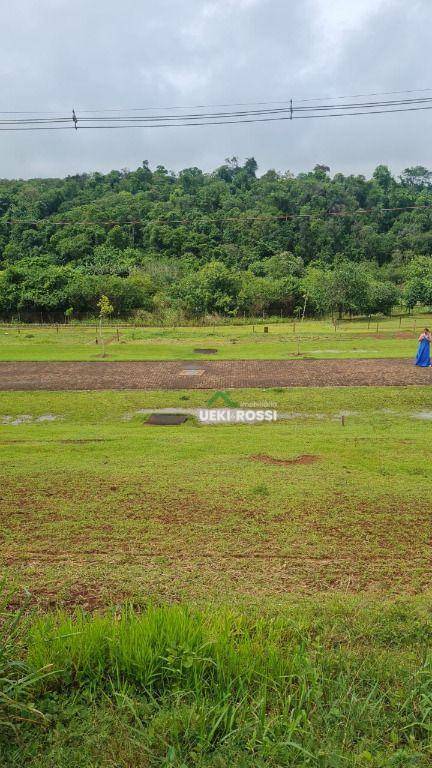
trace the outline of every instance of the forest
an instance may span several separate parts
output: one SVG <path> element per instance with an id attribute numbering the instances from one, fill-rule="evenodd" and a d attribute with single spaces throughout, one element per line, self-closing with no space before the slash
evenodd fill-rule
<path id="1" fill-rule="evenodd" d="M 137 169 L 75 175 L 60 179 L 0 180 L 0 318 L 10 321 L 66 321 L 97 316 L 104 305 L 116 317 L 175 322 L 208 316 L 296 316 L 389 314 L 395 306 L 432 306 L 432 172 L 421 166 L 409 168 L 396 178 L 384 164 L 377 167 L 372 176 L 333 174 L 325 164 L 298 175 L 272 170 L 259 174 L 254 157 L 241 162 L 233 156 L 209 174 L 193 166 L 174 174 L 161 165 L 152 170 L 146 161 Z"/>

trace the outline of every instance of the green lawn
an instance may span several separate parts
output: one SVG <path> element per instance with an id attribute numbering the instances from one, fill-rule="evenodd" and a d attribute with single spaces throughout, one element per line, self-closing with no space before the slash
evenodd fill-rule
<path id="1" fill-rule="evenodd" d="M 42 617 L 20 635 L 11 654 L 9 673 L 16 677 L 12 665 L 19 651 L 29 673 L 42 669 L 49 675 L 21 694 L 22 707 L 31 694 L 37 712 L 15 720 L 15 729 L 0 727 L 0 764 L 8 768 L 215 768 L 428 768 L 432 758 L 430 726 L 432 675 L 430 601 L 414 599 L 389 603 L 344 596 L 343 600 L 305 600 L 269 610 L 264 606 L 243 611 L 210 607 L 201 611 L 183 606 L 149 606 L 138 614 L 130 611 L 94 617 L 54 615 Z M 0 701 L 2 718 L 21 717 L 21 711 Z"/>
<path id="2" fill-rule="evenodd" d="M 274 424 L 200 426 L 193 417 L 179 427 L 146 426 L 143 409 L 179 408 L 192 410 L 205 405 L 211 392 L 0 392 L 0 569 L 19 593 L 0 601 L 0 766 L 8 768 L 234 768 L 426 768 L 432 762 L 431 733 L 432 687 L 430 443 L 432 423 L 431 387 L 389 388 L 355 388 L 235 390 L 238 405 L 275 407 L 282 418 Z M 36 612 L 17 633 L 7 625 L 11 607 L 21 602 L 22 587 L 29 589 Z"/>
<path id="3" fill-rule="evenodd" d="M 200 426 L 192 419 L 180 427 L 146 427 L 140 409 L 180 406 L 190 408 L 205 404 L 211 392 L 0 393 L 0 407 L 2 563 L 21 585 L 25 585 L 46 604 L 81 604 L 91 608 L 128 598 L 144 603 L 150 596 L 163 599 L 234 600 L 278 599 L 288 594 L 345 593 L 415 594 L 429 590 L 431 569 L 430 539 L 432 504 L 430 492 L 431 388 L 240 390 L 235 392 L 237 403 L 269 404 L 288 417 L 273 424 Z M 315 463 L 279 463 L 305 455 L 315 456 Z"/>
<path id="4" fill-rule="evenodd" d="M 414 357 L 419 331 L 426 325 L 432 325 L 431 315 L 416 315 L 415 317 L 387 318 L 378 321 L 345 321 L 334 327 L 330 320 L 270 324 L 268 334 L 264 333 L 264 324 L 169 328 L 120 328 L 118 337 L 115 324 L 104 328 L 106 360 L 133 360 L 222 359 L 284 359 L 295 358 L 299 355 L 316 358 Z M 102 356 L 102 343 L 96 344 L 97 330 L 85 325 L 43 326 L 0 327 L 0 360 L 48 361 L 53 360 L 99 360 Z M 217 348 L 217 355 L 201 355 L 194 352 L 195 348 Z"/>

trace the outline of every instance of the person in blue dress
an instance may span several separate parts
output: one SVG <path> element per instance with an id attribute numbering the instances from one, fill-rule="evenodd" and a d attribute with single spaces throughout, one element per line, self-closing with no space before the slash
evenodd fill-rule
<path id="1" fill-rule="evenodd" d="M 432 336 L 428 328 L 425 328 L 423 332 L 419 338 L 419 345 L 417 353 L 415 365 L 421 367 L 431 367 L 430 346 L 432 340 Z"/>

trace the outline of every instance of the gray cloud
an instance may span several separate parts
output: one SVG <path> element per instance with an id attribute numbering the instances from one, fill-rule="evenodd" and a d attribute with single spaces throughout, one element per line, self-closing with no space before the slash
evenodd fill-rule
<path id="1" fill-rule="evenodd" d="M 21 0 L 0 10 L 1 47 L 0 54 L 1 110 L 65 110 L 104 107 L 169 106 L 269 100 L 431 87 L 426 65 L 432 18 L 432 6 L 428 0 L 416 0 L 408 7 L 399 0 L 224 0 L 160 0 L 157 5 L 144 0 L 124 0 L 122 4 L 108 0 Z M 208 170 L 221 163 L 226 156 L 255 156 L 262 170 L 270 167 L 297 172 L 324 161 L 335 171 L 368 173 L 380 162 L 388 163 L 396 172 L 411 164 L 432 165 L 430 142 L 432 112 L 238 126 L 140 130 L 0 134 L 0 177 L 62 175 L 75 172 L 137 166 L 143 159 L 175 169 L 195 164 Z"/>

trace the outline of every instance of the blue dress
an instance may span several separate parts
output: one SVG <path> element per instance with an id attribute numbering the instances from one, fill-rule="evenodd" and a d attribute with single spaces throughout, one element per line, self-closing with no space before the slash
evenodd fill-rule
<path id="1" fill-rule="evenodd" d="M 415 365 L 417 366 L 424 367 L 430 367 L 431 363 L 430 352 L 430 341 L 426 338 L 422 338 L 419 344 Z"/>

